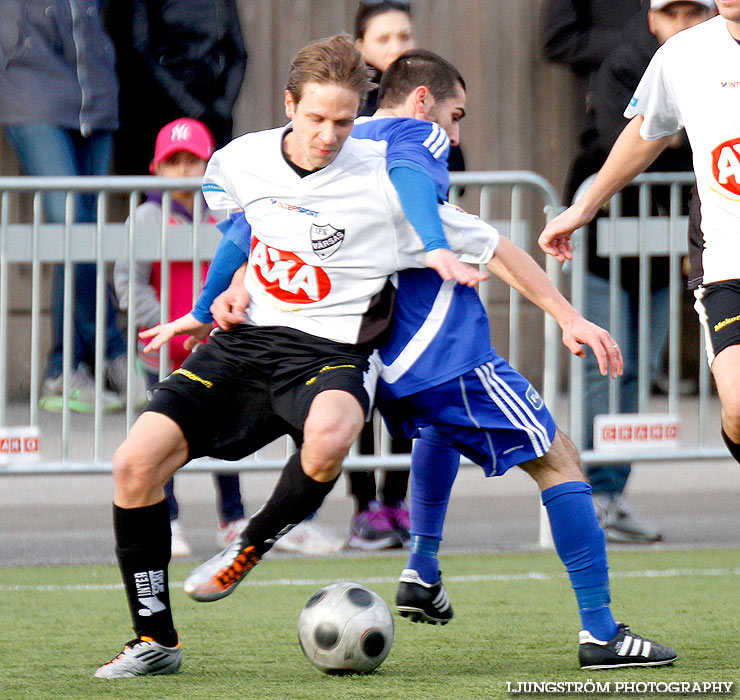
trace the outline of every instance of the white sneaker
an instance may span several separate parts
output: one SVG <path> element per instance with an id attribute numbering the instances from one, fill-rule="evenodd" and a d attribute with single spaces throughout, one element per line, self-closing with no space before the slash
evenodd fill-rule
<path id="1" fill-rule="evenodd" d="M 107 378 L 110 385 L 117 394 L 121 403 L 125 406 L 127 394 L 127 355 L 123 354 L 115 358 L 108 363 L 107 370 Z M 133 384 L 133 388 L 134 406 L 136 410 L 141 410 L 147 403 L 146 383 L 140 369 L 138 358 L 134 361 Z"/>
<path id="2" fill-rule="evenodd" d="M 220 523 L 217 535 L 217 545 L 219 549 L 223 549 L 236 539 L 242 531 L 247 526 L 247 520 L 244 518 L 236 520 L 221 524 Z"/>
<path id="3" fill-rule="evenodd" d="M 302 521 L 285 535 L 281 537 L 275 542 L 274 547 L 282 551 L 317 556 L 335 554 L 341 551 L 346 543 L 327 529 L 317 523 L 312 519 Z"/>
<path id="4" fill-rule="evenodd" d="M 171 540 L 171 556 L 179 558 L 191 556 L 192 551 L 191 546 L 184 537 L 181 528 L 177 519 L 170 521 L 172 535 Z"/>
<path id="5" fill-rule="evenodd" d="M 662 534 L 656 525 L 634 513 L 622 494 L 596 493 L 593 497 L 594 507 L 600 524 L 604 531 L 608 541 L 626 543 L 650 543 L 662 540 Z"/>
<path id="6" fill-rule="evenodd" d="M 95 409 L 95 382 L 94 377 L 90 369 L 85 363 L 81 363 L 71 376 L 69 386 L 69 406 L 72 411 L 84 413 L 93 413 Z M 42 409 L 52 412 L 61 412 L 63 408 L 63 379 L 60 375 L 56 377 L 48 377 L 44 379 L 39 404 Z M 102 388 L 102 412 L 107 413 L 122 411 L 125 405 L 114 392 Z"/>

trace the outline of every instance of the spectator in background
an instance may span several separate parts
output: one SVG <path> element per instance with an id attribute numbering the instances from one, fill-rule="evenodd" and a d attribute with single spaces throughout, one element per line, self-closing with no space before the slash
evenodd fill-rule
<path id="1" fill-rule="evenodd" d="M 158 134 L 149 170 L 154 175 L 172 178 L 186 177 L 203 178 L 207 163 L 214 150 L 213 136 L 203 122 L 187 118 L 180 118 L 165 125 Z M 135 323 L 142 330 L 161 323 L 160 291 L 161 266 L 159 262 L 140 261 L 136 263 L 132 275 L 127 259 L 116 261 L 114 271 L 115 287 L 121 309 L 127 311 L 129 289 L 132 279 L 136 289 Z M 218 547 L 223 548 L 233 541 L 246 524 L 240 489 L 238 472 L 214 474 L 218 493 L 220 518 L 217 540 Z M 169 319 L 178 318 L 191 309 L 193 297 L 193 263 L 189 261 L 174 261 L 169 264 Z M 172 536 L 172 557 L 185 557 L 191 555 L 191 548 L 184 536 L 178 519 L 179 507 L 174 494 L 174 485 L 172 477 L 165 486 Z M 136 227 L 160 232 L 163 214 L 161 191 L 147 192 L 146 201 L 136 208 Z M 190 225 L 193 220 L 195 193 L 187 190 L 171 192 L 171 203 L 168 215 L 170 225 Z M 179 367 L 190 353 L 191 346 L 182 335 L 168 343 L 169 359 L 168 374 Z M 150 387 L 159 380 L 159 353 L 142 353 L 143 345 L 140 341 L 139 357 L 147 371 L 147 382 Z M 203 203 L 201 222 L 215 224 L 220 218 Z M 203 262 L 200 272 L 201 284 L 205 279 L 208 265 Z"/>
<path id="2" fill-rule="evenodd" d="M 599 164 L 594 169 L 593 144 L 595 136 L 590 90 L 592 79 L 602 62 L 616 47 L 622 38 L 622 31 L 627 24 L 641 9 L 641 0 L 546 0 L 543 10 L 542 29 L 542 44 L 545 57 L 551 61 L 567 65 L 576 77 L 578 92 L 577 120 L 579 135 L 579 153 L 571 167 L 566 187 L 565 201 L 570 202 L 579 184 L 589 175 L 598 170 Z"/>
<path id="3" fill-rule="evenodd" d="M 147 171 L 151 157 L 149 144 L 153 143 L 162 125 L 183 116 L 203 121 L 213 133 L 217 149 L 226 145 L 232 138 L 232 111 L 243 81 L 247 57 L 235 0 L 116 0 L 109 4 L 107 20 L 119 56 L 118 73 L 121 86 L 121 127 L 116 136 L 115 163 L 118 174 L 139 174 Z"/>
<path id="4" fill-rule="evenodd" d="M 592 78 L 589 91 L 593 118 L 593 130 L 591 142 L 580 154 L 581 170 L 579 174 L 584 179 L 598 171 L 628 121 L 623 114 L 645 70 L 658 47 L 678 32 L 708 19 L 714 12 L 714 0 L 652 0 L 649 10 L 638 12 L 628 23 L 615 47 Z M 586 470 L 592 488 L 597 515 L 608 539 L 619 542 L 655 542 L 663 536 L 657 527 L 634 514 L 623 495 L 631 469 L 628 463 L 590 465 Z M 621 329 L 612 331 L 623 352 L 625 368 L 621 379 L 619 413 L 636 412 L 638 407 L 638 337 L 639 263 L 636 257 L 621 260 L 619 303 Z M 650 375 L 653 380 L 659 372 L 668 331 L 669 311 L 669 266 L 667 257 L 654 257 L 651 261 L 650 282 Z M 589 237 L 584 314 L 598 324 L 609 326 L 609 260 L 596 254 L 596 221 L 589 224 Z M 593 417 L 609 412 L 608 383 L 602 380 L 597 365 L 586 359 L 585 413 L 584 419 L 586 449 L 593 446 Z M 647 170 L 657 172 L 692 171 L 692 151 L 682 131 Z M 652 214 L 667 214 L 670 210 L 670 196 L 666 188 L 652 188 Z M 621 214 L 636 216 L 639 208 L 637 190 L 629 188 L 623 193 Z M 582 182 L 572 181 L 571 197 Z"/>
<path id="5" fill-rule="evenodd" d="M 113 45 L 103 29 L 100 16 L 102 2 L 98 0 L 5 0 L 0 25 L 0 124 L 26 175 L 45 176 L 107 175 L 109 171 L 112 136 L 118 125 L 117 85 Z M 69 406 L 74 411 L 91 412 L 95 409 L 95 388 L 92 373 L 95 346 L 96 264 L 76 264 L 72 266 L 74 297 L 73 360 Z M 51 307 L 52 345 L 42 389 L 40 405 L 47 410 L 62 410 L 63 313 L 64 267 L 56 264 L 53 271 Z M 106 290 L 106 342 L 107 378 L 111 390 L 104 388 L 102 395 L 103 411 L 121 410 L 126 396 L 126 368 L 125 343 L 115 323 L 115 310 L 111 292 Z M 47 222 L 64 222 L 66 193 L 50 192 L 42 199 Z M 96 220 L 96 196 L 90 192 L 75 196 L 75 218 L 82 223 Z"/>

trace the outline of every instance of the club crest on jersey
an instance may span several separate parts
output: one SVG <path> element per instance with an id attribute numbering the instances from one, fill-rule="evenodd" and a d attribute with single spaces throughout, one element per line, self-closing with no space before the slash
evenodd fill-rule
<path id="1" fill-rule="evenodd" d="M 310 235 L 312 247 L 314 252 L 321 260 L 325 260 L 335 253 L 341 245 L 345 237 L 345 230 L 335 228 L 329 224 L 323 225 L 312 224 L 310 230 Z"/>
<path id="2" fill-rule="evenodd" d="M 326 297 L 331 289 L 330 279 L 322 268 L 308 264 L 294 253 L 279 250 L 268 246 L 253 236 L 249 261 L 254 273 L 266 292 L 280 301 L 292 304 L 308 304 L 317 302 Z"/>
<path id="3" fill-rule="evenodd" d="M 723 142 L 712 151 L 712 172 L 717 183 L 726 191 L 736 195 L 740 195 L 740 137 Z"/>

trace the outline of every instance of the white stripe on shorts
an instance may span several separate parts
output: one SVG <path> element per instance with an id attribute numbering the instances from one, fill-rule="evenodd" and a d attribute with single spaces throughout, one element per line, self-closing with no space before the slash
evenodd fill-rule
<path id="1" fill-rule="evenodd" d="M 546 428 L 539 421 L 524 400 L 502 379 L 495 372 L 493 363 L 489 362 L 476 368 L 475 371 L 487 393 L 513 425 L 526 433 L 529 437 L 536 456 L 540 457 L 547 453 L 551 444 Z"/>
<path id="2" fill-rule="evenodd" d="M 700 324 L 703 331 L 705 343 L 705 350 L 710 368 L 715 357 L 706 308 L 703 300 L 705 292 L 705 286 L 700 286 L 694 290 L 695 301 L 694 308 L 698 315 Z"/>

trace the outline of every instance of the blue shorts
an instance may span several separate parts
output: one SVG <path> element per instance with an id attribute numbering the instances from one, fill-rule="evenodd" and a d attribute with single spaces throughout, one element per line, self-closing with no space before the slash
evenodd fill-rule
<path id="1" fill-rule="evenodd" d="M 524 377 L 511 367 L 504 358 L 497 355 L 493 359 L 456 378 L 439 385 L 378 406 L 393 437 L 418 437 L 420 428 L 433 426 L 438 434 L 449 440 L 449 444 L 466 457 L 483 468 L 487 476 L 501 476 L 511 467 L 542 456 L 548 452 L 556 431 L 556 425 L 541 396 Z"/>

